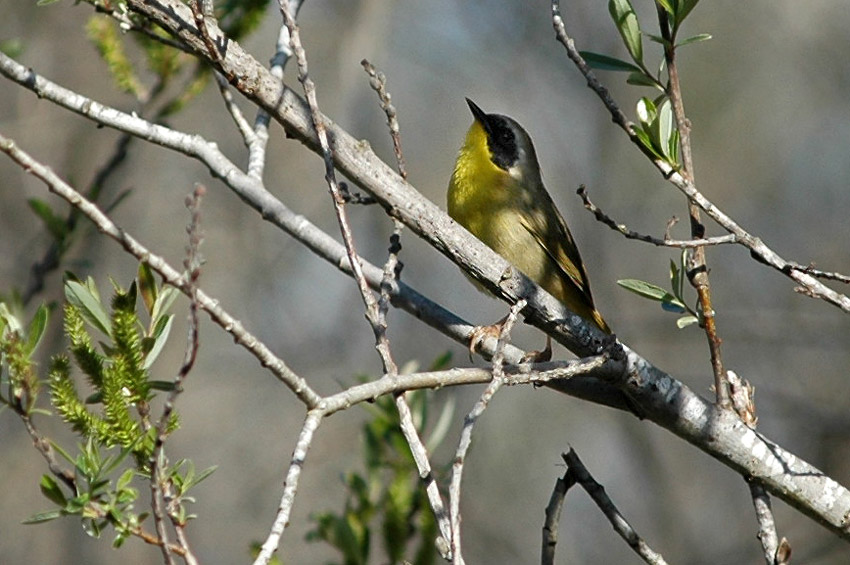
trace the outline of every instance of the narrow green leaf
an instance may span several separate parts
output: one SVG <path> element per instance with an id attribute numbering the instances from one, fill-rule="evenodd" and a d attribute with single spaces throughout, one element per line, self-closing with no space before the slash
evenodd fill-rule
<path id="1" fill-rule="evenodd" d="M 159 318 L 167 313 L 174 301 L 180 293 L 175 287 L 169 286 L 162 286 L 159 290 L 156 302 L 152 310 L 151 316 L 154 323 L 157 323 Z"/>
<path id="2" fill-rule="evenodd" d="M 28 199 L 28 204 L 32 210 L 42 221 L 54 240 L 61 241 L 67 236 L 67 226 L 64 220 L 55 215 L 51 207 L 45 202 L 36 198 Z"/>
<path id="3" fill-rule="evenodd" d="M 671 134 L 675 129 L 672 105 L 669 99 L 665 99 L 658 108 L 658 112 L 656 118 L 653 122 L 651 129 L 651 134 L 658 150 L 666 157 L 670 160 L 669 150 Z"/>
<path id="4" fill-rule="evenodd" d="M 46 6 L 57 2 L 60 0 L 38 0 L 36 4 L 38 6 Z"/>
<path id="5" fill-rule="evenodd" d="M 689 316 L 684 316 L 678 319 L 676 323 L 678 328 L 681 329 L 693 324 L 695 324 L 699 322 L 698 318 L 692 315 L 687 315 Z"/>
<path id="6" fill-rule="evenodd" d="M 49 475 L 44 474 L 40 481 L 40 489 L 43 495 L 52 502 L 63 507 L 67 504 L 67 500 L 59 485 L 55 479 Z"/>
<path id="7" fill-rule="evenodd" d="M 656 88 L 660 90 L 663 90 L 662 86 L 652 77 L 641 71 L 630 73 L 626 82 L 629 84 L 640 86 L 646 86 Z"/>
<path id="8" fill-rule="evenodd" d="M 609 0 L 608 8 L 611 15 L 629 53 L 635 62 L 642 65 L 642 36 L 637 17 L 629 1 L 630 0 Z"/>
<path id="9" fill-rule="evenodd" d="M 676 47 L 680 47 L 691 44 L 706 41 L 712 39 L 712 35 L 707 33 L 703 33 L 691 37 L 684 40 L 678 43 Z"/>
<path id="10" fill-rule="evenodd" d="M 639 295 L 659 302 L 665 299 L 666 296 L 670 296 L 666 290 L 658 286 L 648 282 L 636 279 L 623 279 L 617 281 L 617 284 L 629 291 Z"/>
<path id="11" fill-rule="evenodd" d="M 642 129 L 636 127 L 635 132 L 638 139 L 643 146 L 651 152 L 654 156 L 663 160 L 663 156 L 659 154 L 657 150 L 653 145 L 652 141 L 648 133 Z"/>
<path id="12" fill-rule="evenodd" d="M 128 486 L 134 477 L 135 473 L 134 469 L 130 468 L 124 471 L 120 476 L 116 482 L 116 490 L 119 491 L 123 489 Z"/>
<path id="13" fill-rule="evenodd" d="M 668 300 L 662 300 L 661 305 L 662 309 L 669 312 L 677 313 L 681 314 L 687 312 L 687 308 L 685 306 L 678 298 L 668 295 L 671 298 Z"/>
<path id="14" fill-rule="evenodd" d="M 656 0 L 656 3 L 660 5 L 666 12 L 671 15 L 675 15 L 673 2 L 676 0 Z"/>
<path id="15" fill-rule="evenodd" d="M 33 515 L 22 522 L 24 524 L 29 525 L 42 523 L 53 520 L 60 517 L 63 513 L 59 510 L 50 510 L 52 511 L 41 512 Z"/>
<path id="16" fill-rule="evenodd" d="M 669 140 L 668 153 L 670 160 L 671 164 L 679 165 L 679 144 L 680 134 L 678 128 L 673 131 L 673 133 Z"/>
<path id="17" fill-rule="evenodd" d="M 149 369 L 160 354 L 168 339 L 171 329 L 174 315 L 170 315 L 167 317 L 160 318 L 160 321 L 165 322 L 162 324 L 158 324 L 155 333 L 154 342 L 145 358 L 143 365 L 143 369 Z"/>
<path id="18" fill-rule="evenodd" d="M 37 310 L 29 326 L 27 334 L 27 340 L 24 346 L 24 354 L 28 357 L 34 352 L 41 340 L 46 330 L 49 309 L 45 304 L 41 304 Z"/>
<path id="19" fill-rule="evenodd" d="M 642 73 L 641 69 L 637 66 L 631 63 L 612 57 L 605 55 L 587 51 L 579 52 L 590 67 L 599 70 L 618 71 Z"/>
<path id="20" fill-rule="evenodd" d="M 105 309 L 100 301 L 99 296 L 94 295 L 90 287 L 75 281 L 68 280 L 65 284 L 65 295 L 68 302 L 80 309 L 81 315 L 92 325 L 107 335 L 111 335 L 111 323 L 110 318 Z"/>
<path id="21" fill-rule="evenodd" d="M 153 313 L 153 308 L 157 298 L 157 286 L 151 267 L 146 263 L 142 262 L 139 266 L 137 278 L 139 289 L 141 295 L 148 314 Z"/>
<path id="22" fill-rule="evenodd" d="M 661 45 L 665 47 L 669 46 L 670 42 L 666 39 L 661 36 L 653 34 L 647 33 L 643 34 L 652 41 Z"/>
<path id="23" fill-rule="evenodd" d="M 670 263 L 670 272 L 671 286 L 675 295 L 679 298 L 681 298 L 681 277 L 682 271 L 671 258 Z"/>
<path id="24" fill-rule="evenodd" d="M 675 19 L 676 21 L 675 28 L 679 28 L 685 19 L 696 6 L 699 0 L 675 0 L 676 8 Z"/>

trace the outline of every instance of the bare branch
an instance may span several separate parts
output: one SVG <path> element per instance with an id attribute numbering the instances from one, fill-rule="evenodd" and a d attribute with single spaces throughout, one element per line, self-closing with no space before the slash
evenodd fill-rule
<path id="1" fill-rule="evenodd" d="M 407 179 L 407 173 L 406 166 L 401 147 L 400 133 L 395 106 L 392 103 L 391 95 L 386 91 L 386 76 L 381 72 L 379 72 L 368 60 L 364 59 L 360 62 L 371 79 L 369 84 L 377 93 L 381 102 L 381 106 L 387 117 L 387 122 L 393 143 L 394 151 L 397 163 L 397 168 L 399 173 L 402 178 Z"/>
<path id="2" fill-rule="evenodd" d="M 568 453 L 561 455 L 568 466 L 568 471 L 591 497 L 612 525 L 614 529 L 645 562 L 656 565 L 667 564 L 662 556 L 650 548 L 622 515 L 608 496 L 603 486 L 594 479 L 581 461 L 575 451 L 571 448 Z"/>
<path id="3" fill-rule="evenodd" d="M 558 538 L 558 527 L 566 493 L 575 483 L 574 475 L 568 471 L 563 476 L 558 478 L 545 511 L 545 520 L 542 532 L 541 565 L 554 565 L 555 561 L 555 550 Z"/>
<path id="4" fill-rule="evenodd" d="M 288 523 L 298 486 L 300 475 L 315 432 L 323 419 L 323 413 L 319 410 L 311 410 L 307 414 L 294 450 L 287 473 L 284 486 L 284 491 L 270 532 L 253 563 L 255 565 L 267 565 L 278 547 L 283 533 Z"/>
<path id="5" fill-rule="evenodd" d="M 700 239 L 686 240 L 674 240 L 669 237 L 669 233 L 664 232 L 666 236 L 662 239 L 639 233 L 629 229 L 625 224 L 619 223 L 606 214 L 590 200 L 585 186 L 581 185 L 577 191 L 583 202 L 586 209 L 593 213 L 597 220 L 621 234 L 626 238 L 646 242 L 661 247 L 692 248 L 725 244 L 738 243 L 735 234 Z"/>
<path id="6" fill-rule="evenodd" d="M 492 380 L 464 420 L 461 436 L 455 455 L 449 491 L 451 530 L 451 536 L 450 540 L 454 565 L 462 565 L 464 562 L 461 549 L 461 526 L 460 504 L 461 484 L 465 458 L 471 444 L 473 426 L 487 408 L 491 399 L 504 383 L 503 354 L 503 349 L 519 313 L 525 306 L 526 301 L 522 300 L 512 306 L 508 315 L 501 327 L 496 352 L 492 369 Z"/>

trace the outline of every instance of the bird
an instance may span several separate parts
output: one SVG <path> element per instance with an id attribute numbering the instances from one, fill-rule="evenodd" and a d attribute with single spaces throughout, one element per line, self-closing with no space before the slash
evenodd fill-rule
<path id="1" fill-rule="evenodd" d="M 447 192 L 448 213 L 453 219 L 573 311 L 609 335 L 612 331 L 594 304 L 587 272 L 572 234 L 545 187 L 533 143 L 525 129 L 513 119 L 504 115 L 486 113 L 470 99 L 466 98 L 473 120 L 458 154 Z M 474 351 L 483 336 L 473 334 L 470 351 Z M 547 338 L 547 348 L 539 355 L 551 355 L 551 343 Z M 497 328 L 499 323 L 483 328 Z"/>

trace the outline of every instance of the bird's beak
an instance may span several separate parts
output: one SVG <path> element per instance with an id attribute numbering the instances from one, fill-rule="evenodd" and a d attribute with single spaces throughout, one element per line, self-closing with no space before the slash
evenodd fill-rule
<path id="1" fill-rule="evenodd" d="M 466 97 L 466 101 L 475 119 L 483 125 L 487 123 L 487 114 L 476 104 L 470 99 Z"/>
<path id="2" fill-rule="evenodd" d="M 488 116 L 481 108 L 470 99 L 466 97 L 466 101 L 476 121 L 480 123 L 489 134 L 490 130 Z"/>

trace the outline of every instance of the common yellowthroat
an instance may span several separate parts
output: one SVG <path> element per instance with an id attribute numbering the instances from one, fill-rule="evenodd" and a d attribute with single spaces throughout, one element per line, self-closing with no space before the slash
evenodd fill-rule
<path id="1" fill-rule="evenodd" d="M 565 222 L 544 186 L 533 143 L 525 130 L 514 120 L 506 116 L 486 113 L 467 97 L 467 102 L 474 118 L 458 155 L 447 193 L 449 215 L 569 308 L 607 333 L 611 331 L 594 304 L 586 271 L 577 247 Z"/>

